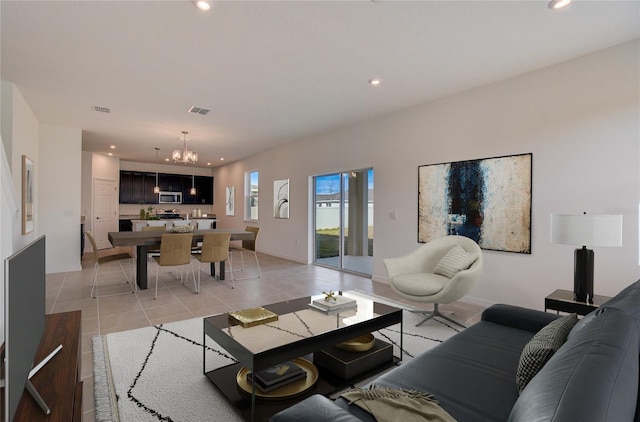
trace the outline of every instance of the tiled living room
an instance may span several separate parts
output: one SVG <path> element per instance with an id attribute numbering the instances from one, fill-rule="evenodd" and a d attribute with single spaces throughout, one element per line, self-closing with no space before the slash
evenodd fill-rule
<path id="1" fill-rule="evenodd" d="M 82 314 L 82 379 L 84 383 L 83 420 L 88 421 L 94 420 L 92 337 L 122 331 L 254 307 L 310 295 L 316 295 L 328 290 L 360 290 L 400 302 L 405 302 L 393 292 L 388 284 L 373 282 L 370 278 L 313 265 L 304 265 L 259 253 L 262 277 L 237 281 L 233 290 L 229 280 L 222 282 L 203 275 L 200 294 L 195 295 L 189 286 L 182 285 L 177 280 L 160 285 L 157 301 L 153 297 L 153 281 L 148 290 L 139 290 L 135 293 L 93 299 L 89 297 L 91 278 L 93 274 L 93 261 L 90 252 L 83 257 L 83 271 L 47 275 L 47 312 L 62 312 L 80 309 Z M 444 311 L 469 324 L 477 321 L 483 308 L 475 305 L 459 302 L 441 307 Z M 123 279 L 124 274 L 118 264 L 101 269 L 101 283 L 117 282 Z M 411 307 L 430 310 L 431 306 L 426 304 L 410 303 Z M 150 264 L 150 272 L 154 274 L 153 264 Z"/>
<path id="2" fill-rule="evenodd" d="M 219 393 L 201 366 L 203 354 L 215 369 L 231 363 L 236 331 L 222 327 L 231 339 L 225 346 L 199 350 L 204 316 L 339 289 L 431 309 L 431 305 L 405 302 L 390 289 L 391 277 L 383 260 L 407 255 L 438 235 L 457 233 L 474 239 L 483 250 L 483 266 L 474 286 L 453 304 L 440 306 L 442 312 L 471 326 L 452 329 L 442 321 L 415 326 L 418 316 L 405 311 L 404 334 L 391 325 L 369 331 L 401 352 L 403 364 L 373 379 L 395 400 L 401 390 L 420 390 L 419 402 L 429 408 L 429 393 L 460 422 L 545 420 L 544 412 L 557 412 L 554 420 L 640 421 L 637 330 L 639 248 L 640 2 L 565 0 L 513 2 L 485 1 L 216 2 L 203 0 L 162 2 L 0 1 L 1 62 L 0 256 L 3 260 L 40 237 L 46 236 L 47 312 L 81 311 L 81 341 L 84 420 L 110 420 L 115 413 L 135 422 L 176 413 L 174 420 L 210 420 L 188 412 L 195 409 L 229 422 L 242 418 L 232 400 L 206 400 Z M 217 220 L 217 228 L 242 231 L 249 225 L 259 227 L 258 254 L 263 270 L 262 278 L 223 283 L 204 277 L 200 295 L 163 270 L 157 299 L 153 299 L 155 263 L 149 260 L 149 289 L 115 297 L 90 298 L 91 250 L 81 246 L 80 225 L 97 237 L 101 249 L 113 246 L 107 233 L 124 232 L 119 218 L 135 228 L 171 214 L 179 220 L 195 215 Z M 364 277 L 317 266 L 317 233 L 339 232 L 338 223 L 319 227 L 316 223 L 329 214 L 363 236 L 351 237 L 371 246 Z M 558 239 L 553 226 L 558 216 L 619 218 L 621 228 L 614 242 Z M 371 421 L 358 404 L 347 405 L 344 398 L 321 394 L 281 413 L 278 422 L 320 414 Z M 145 188 L 123 202 L 118 196 L 125 173 Z M 165 388 L 166 377 L 183 386 L 189 378 L 209 397 Z M 573 272 L 593 264 L 591 291 L 585 295 Z M 525 156 L 529 166 L 513 165 L 501 173 L 485 163 Z M 362 228 L 339 211 L 348 198 L 351 212 L 360 204 Z M 120 266 L 106 267 L 100 281 L 123 280 Z M 459 174 L 460 163 L 474 163 L 469 178 L 424 177 Z M 179 181 L 180 187 L 157 194 L 164 176 Z M 318 180 L 337 176 L 347 182 L 318 189 Z M 355 388 L 351 397 L 363 405 L 372 396 Z M 100 393 L 94 394 L 95 385 L 107 385 L 109 404 Z M 114 365 L 93 371 L 94 362 Z M 305 316 L 298 327 L 312 331 Z M 63 388 L 67 397 L 78 393 L 75 388 Z M 539 351 L 545 359 L 530 358 Z"/>

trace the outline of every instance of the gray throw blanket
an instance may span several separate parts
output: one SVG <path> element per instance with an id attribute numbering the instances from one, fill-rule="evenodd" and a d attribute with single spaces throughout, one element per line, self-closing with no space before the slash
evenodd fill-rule
<path id="1" fill-rule="evenodd" d="M 410 390 L 388 388 L 373 385 L 368 389 L 356 388 L 340 394 L 351 404 L 355 404 L 371 414 L 379 422 L 391 422 L 395 421 L 414 422 L 432 421 L 437 422 L 456 422 L 454 418 L 438 405 L 431 395 L 426 393 Z"/>

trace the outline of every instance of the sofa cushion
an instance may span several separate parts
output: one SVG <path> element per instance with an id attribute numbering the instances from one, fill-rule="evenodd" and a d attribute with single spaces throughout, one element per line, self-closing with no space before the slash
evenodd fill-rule
<path id="1" fill-rule="evenodd" d="M 610 300 L 601 305 L 601 308 L 615 308 L 620 310 L 628 315 L 632 316 L 635 320 L 640 330 L 640 280 L 639 280 L 628 286 Z"/>
<path id="2" fill-rule="evenodd" d="M 573 313 L 553 321 L 536 333 L 532 339 L 524 347 L 520 357 L 516 377 L 516 383 L 519 393 L 523 390 L 529 382 L 547 362 L 551 357 L 565 342 L 570 331 L 577 322 L 577 315 Z"/>
<path id="3" fill-rule="evenodd" d="M 337 406 L 330 399 L 318 394 L 314 394 L 308 398 L 272 416 L 269 420 L 271 422 L 308 422 L 312 420 L 338 422 L 362 422 L 361 420 L 343 409 Z"/>
<path id="4" fill-rule="evenodd" d="M 439 345 L 377 378 L 373 383 L 380 386 L 420 391 L 432 394 L 438 404 L 459 422 L 486 422 L 505 421 L 518 397 L 515 381 L 515 376 L 519 358 L 522 349 L 535 333 L 485 321 L 473 325 Z M 364 421 L 374 421 L 366 412 L 354 405 L 350 405 L 343 399 L 338 399 L 336 404 L 347 409 Z"/>
<path id="5" fill-rule="evenodd" d="M 514 422 L 552 421 L 557 422 L 590 421 L 633 421 L 637 401 L 638 383 L 638 332 L 633 318 L 616 309 L 606 309 L 594 316 L 590 322 L 569 337 L 565 343 L 530 382 L 520 395 L 512 410 L 509 421 Z"/>
<path id="6" fill-rule="evenodd" d="M 444 276 L 448 278 L 453 278 L 457 273 L 470 267 L 478 257 L 474 254 L 470 254 L 463 249 L 460 245 L 455 245 L 442 257 L 434 269 L 434 273 Z"/>

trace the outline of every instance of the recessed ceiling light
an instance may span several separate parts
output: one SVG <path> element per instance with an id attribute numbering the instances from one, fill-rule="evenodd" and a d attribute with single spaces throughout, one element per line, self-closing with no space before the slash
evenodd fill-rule
<path id="1" fill-rule="evenodd" d="M 165 158 L 165 161 L 168 161 L 166 162 L 170 161 L 169 158 Z"/>
<path id="2" fill-rule="evenodd" d="M 563 8 L 567 6 L 571 3 L 572 0 L 551 0 L 548 4 L 548 8 L 556 10 L 559 9 Z"/>
<path id="3" fill-rule="evenodd" d="M 198 8 L 201 10 L 206 11 L 210 10 L 211 6 L 208 0 L 198 0 L 193 2 L 195 3 L 195 4 L 197 8 Z"/>
<path id="4" fill-rule="evenodd" d="M 368 83 L 372 86 L 376 86 L 380 85 L 381 81 L 381 80 L 377 78 L 373 78 L 368 81 Z"/>
<path id="5" fill-rule="evenodd" d="M 211 162 L 208 162 L 207 165 L 210 166 L 211 164 Z"/>
<path id="6" fill-rule="evenodd" d="M 221 156 L 220 161 L 224 161 L 225 159 L 226 158 L 222 157 Z"/>
<path id="7" fill-rule="evenodd" d="M 112 153 L 108 153 L 109 156 L 113 156 L 113 154 Z"/>
<path id="8" fill-rule="evenodd" d="M 110 145 L 110 149 L 114 149 L 117 147 L 114 145 Z"/>

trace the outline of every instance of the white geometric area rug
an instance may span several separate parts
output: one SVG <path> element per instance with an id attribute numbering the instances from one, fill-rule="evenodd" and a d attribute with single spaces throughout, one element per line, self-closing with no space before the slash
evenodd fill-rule
<path id="1" fill-rule="evenodd" d="M 203 373 L 203 317 L 188 320 L 93 337 L 94 375 L 96 406 L 96 421 L 148 422 L 163 421 L 188 422 L 195 421 L 222 421 L 226 422 L 243 421 L 241 417 Z M 415 328 L 422 316 L 404 310 L 403 315 L 403 362 L 407 361 L 458 333 L 461 329 L 438 320 L 432 320 Z M 221 347 L 207 338 L 207 371 L 234 363 L 234 359 Z M 374 332 L 375 336 L 394 344 L 394 354 L 398 354 L 400 339 L 399 324 Z M 375 297 L 376 300 L 393 304 L 391 300 Z"/>

